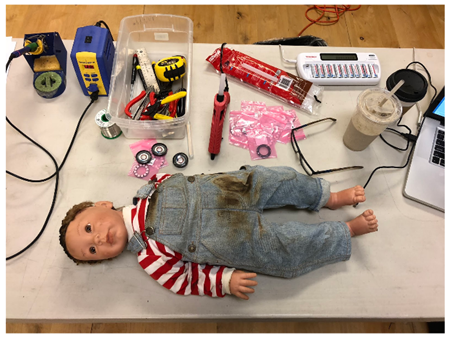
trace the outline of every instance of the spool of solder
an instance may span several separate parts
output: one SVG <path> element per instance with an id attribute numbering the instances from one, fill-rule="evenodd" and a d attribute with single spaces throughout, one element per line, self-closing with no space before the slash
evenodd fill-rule
<path id="1" fill-rule="evenodd" d="M 112 117 L 107 113 L 105 108 L 97 113 L 95 118 L 96 124 L 100 127 L 101 131 L 101 133 L 104 137 L 108 139 L 112 139 L 116 138 L 120 136 L 122 132 L 120 128 L 114 123 L 110 121 L 110 117 Z"/>

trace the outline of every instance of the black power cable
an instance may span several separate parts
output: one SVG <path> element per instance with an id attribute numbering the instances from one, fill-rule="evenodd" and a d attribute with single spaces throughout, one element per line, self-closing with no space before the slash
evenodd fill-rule
<path id="1" fill-rule="evenodd" d="M 7 261 L 23 253 L 30 247 L 39 239 L 46 227 L 53 211 L 57 195 L 57 191 L 59 182 L 59 174 L 65 162 L 72 147 L 79 129 L 81 122 L 86 114 L 90 107 L 98 98 L 99 91 L 95 91 L 90 96 L 91 100 L 81 116 L 79 120 L 70 144 L 63 160 L 59 167 L 54 157 L 43 147 L 24 133 L 10 121 L 6 115 L 6 121 L 17 131 L 23 136 L 41 149 L 50 157 L 53 162 L 55 166 L 55 173 L 48 177 L 44 179 L 38 180 L 33 180 L 22 177 L 11 172 L 7 170 L 6 173 L 12 176 L 25 181 L 35 183 L 45 182 L 55 176 L 56 176 L 55 185 L 52 202 L 51 206 L 43 225 L 40 231 L 33 241 L 29 244 L 23 249 L 15 254 L 6 258 Z M 6 67 L 8 70 L 9 62 L 8 62 Z"/>
<path id="2" fill-rule="evenodd" d="M 64 165 L 70 151 L 74 143 L 76 135 L 77 135 L 79 127 L 82 121 L 84 116 L 92 104 L 97 100 L 98 96 L 98 90 L 91 95 L 91 101 L 84 111 L 82 115 L 79 120 L 73 136 L 70 144 L 63 160 L 57 171 L 50 176 L 46 178 L 37 180 L 29 179 L 23 177 L 6 170 L 6 173 L 12 176 L 30 183 L 41 183 L 46 181 L 54 177 L 58 173 L 56 172 L 61 170 Z M 50 156 L 52 156 L 45 149 L 35 142 L 22 132 L 9 121 L 8 117 L 6 117 L 8 123 L 15 129 L 25 137 L 38 146 Z M 96 93 L 97 98 L 92 98 L 96 96 L 93 94 Z"/>
<path id="3" fill-rule="evenodd" d="M 56 175 L 55 188 L 54 190 L 52 203 L 48 214 L 46 218 L 43 226 L 38 234 L 32 242 L 22 250 L 15 254 L 6 258 L 7 261 L 19 255 L 25 251 L 30 247 L 38 240 L 45 229 L 49 219 L 53 211 L 56 199 L 59 180 L 59 169 L 56 161 L 52 155 L 44 148 L 32 139 L 25 134 L 19 129 L 6 117 L 6 121 L 17 131 L 26 138 L 41 149 L 50 157 L 54 164 L 56 170 L 54 175 Z M 27 180 L 9 172 L 10 171 L 5 171 L 9 174 L 24 180 Z"/>
<path id="4" fill-rule="evenodd" d="M 102 20 L 98 21 L 95 25 L 95 26 L 100 27 L 101 27 L 101 24 L 103 24 L 109 32 L 111 37 L 112 41 L 114 41 L 114 39 L 112 35 L 111 31 L 107 24 Z"/>

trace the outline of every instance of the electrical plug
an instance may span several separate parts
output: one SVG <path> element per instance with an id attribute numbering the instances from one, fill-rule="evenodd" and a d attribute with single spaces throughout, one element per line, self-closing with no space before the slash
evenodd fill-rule
<path id="1" fill-rule="evenodd" d="M 404 133 L 402 133 L 402 136 L 409 141 L 415 143 L 417 140 L 417 136 L 412 134 Z"/>
<path id="2" fill-rule="evenodd" d="M 90 95 L 90 97 L 92 101 L 96 101 L 98 99 L 99 95 L 99 91 L 98 88 L 95 92 L 94 90 Z"/>

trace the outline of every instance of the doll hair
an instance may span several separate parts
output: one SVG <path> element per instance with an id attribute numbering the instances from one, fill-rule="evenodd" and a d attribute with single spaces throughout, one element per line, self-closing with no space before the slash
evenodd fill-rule
<path id="1" fill-rule="evenodd" d="M 65 217 L 62 221 L 62 224 L 59 230 L 60 235 L 59 240 L 60 240 L 60 244 L 63 248 L 68 257 L 74 261 L 77 265 L 81 263 L 96 264 L 101 262 L 103 260 L 92 260 L 84 261 L 76 259 L 70 254 L 67 248 L 65 235 L 66 236 L 67 229 L 69 225 L 75 218 L 79 213 L 90 207 L 94 207 L 94 203 L 90 201 L 87 201 L 74 205 L 67 213 Z"/>

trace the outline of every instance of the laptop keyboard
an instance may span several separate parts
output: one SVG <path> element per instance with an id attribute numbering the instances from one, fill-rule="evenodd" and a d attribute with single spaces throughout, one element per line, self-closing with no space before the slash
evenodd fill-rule
<path id="1" fill-rule="evenodd" d="M 440 166 L 445 167 L 445 131 L 441 129 L 437 129 L 436 137 L 435 139 L 432 157 L 431 158 L 431 162 Z"/>

